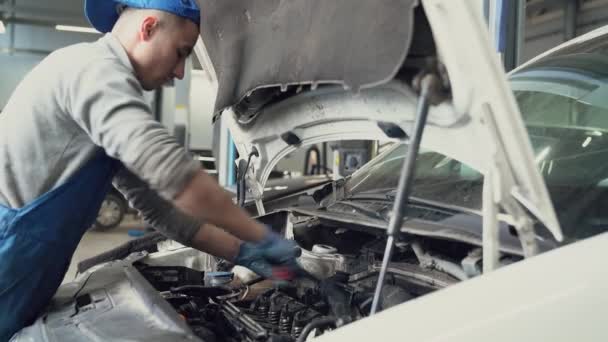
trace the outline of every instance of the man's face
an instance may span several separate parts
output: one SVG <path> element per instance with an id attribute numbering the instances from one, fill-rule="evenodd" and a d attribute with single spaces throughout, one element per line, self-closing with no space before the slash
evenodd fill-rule
<path id="1" fill-rule="evenodd" d="M 190 55 L 199 35 L 199 29 L 196 24 L 188 20 L 184 20 L 177 22 L 170 22 L 165 25 L 153 26 L 151 30 L 142 34 L 150 34 L 146 39 L 142 39 L 134 52 L 134 65 L 137 76 L 145 90 L 153 90 L 174 79 L 183 79 L 185 71 L 185 62 L 188 56 Z"/>

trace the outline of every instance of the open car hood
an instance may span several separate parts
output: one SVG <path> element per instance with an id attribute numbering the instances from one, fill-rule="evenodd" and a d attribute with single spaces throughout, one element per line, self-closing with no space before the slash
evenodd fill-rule
<path id="1" fill-rule="evenodd" d="M 384 83 L 393 78 L 406 56 L 413 31 L 413 11 L 418 0 L 387 0 L 379 2 L 364 0 L 309 0 L 291 1 L 279 0 L 261 1 L 235 0 L 229 1 L 199 1 L 201 12 L 201 34 L 218 79 L 218 94 L 215 106 L 216 112 L 235 104 L 252 92 L 263 88 L 280 87 L 296 84 L 336 84 L 355 89 L 370 87 Z"/>
<path id="2" fill-rule="evenodd" d="M 460 161 L 480 171 L 488 182 L 488 198 L 510 217 L 511 223 L 517 226 L 524 219 L 531 216 L 544 224 L 558 241 L 562 239 L 561 230 L 543 180 L 537 169 L 527 132 L 502 68 L 490 43 L 486 26 L 474 2 L 446 0 L 395 0 L 372 4 L 368 0 L 321 1 L 299 0 L 254 2 L 239 0 L 228 2 L 201 2 L 202 16 L 201 35 L 206 47 L 207 59 L 215 70 L 218 82 L 217 111 L 227 108 L 222 115 L 228 124 L 240 155 L 245 158 L 256 148 L 261 156 L 253 159 L 247 176 L 254 198 L 261 199 L 257 209 L 263 213 L 261 195 L 270 172 L 279 160 L 300 146 L 334 140 L 368 139 L 373 140 L 405 139 L 412 130 L 418 96 L 410 86 L 396 77 L 402 63 L 422 50 L 415 42 L 428 41 L 429 35 L 418 23 L 425 24 L 432 32 L 430 39 L 449 76 L 452 95 L 450 100 L 431 108 L 422 143 L 423 148 L 433 150 Z M 288 86 L 311 84 L 284 98 L 256 107 L 254 115 L 244 116 L 240 108 L 261 89 L 278 89 L 286 93 Z M 316 88 L 320 84 L 339 84 Z"/>

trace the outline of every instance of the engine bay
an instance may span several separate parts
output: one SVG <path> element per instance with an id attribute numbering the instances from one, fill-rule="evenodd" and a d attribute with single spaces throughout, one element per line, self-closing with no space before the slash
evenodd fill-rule
<path id="1" fill-rule="evenodd" d="M 22 332 L 31 340 L 73 342 L 85 340 L 145 340 L 149 342 L 186 340 L 199 341 L 304 341 L 369 317 L 383 260 L 386 237 L 384 230 L 356 223 L 291 212 L 277 212 L 263 216 L 259 220 L 298 244 L 303 252 L 297 261 L 308 274 L 290 281 L 276 282 L 259 277 L 249 270 L 170 240 L 144 238 L 105 255 L 96 257 L 74 282 L 61 286 L 46 314 Z M 430 236 L 403 232 L 398 236 L 378 303 L 380 310 L 387 310 L 481 274 L 482 254 L 478 244 L 439 235 Z M 506 252 L 500 255 L 502 265 L 521 260 L 521 256 Z"/>
<path id="2" fill-rule="evenodd" d="M 315 283 L 311 281 L 301 280 L 292 283 L 279 285 L 257 279 L 257 283 L 240 284 L 235 280 L 223 285 L 210 285 L 214 282 L 202 274 L 198 278 L 204 281 L 196 284 L 192 275 L 194 270 L 182 268 L 164 267 L 148 267 L 144 263 L 136 266 L 146 278 L 172 306 L 183 320 L 188 324 L 196 335 L 205 341 L 292 341 L 305 340 L 312 333 L 318 335 L 367 316 L 369 312 L 373 295 L 373 272 L 367 275 L 360 275 L 353 280 L 346 273 L 338 272 L 332 277 Z M 401 304 L 433 289 L 419 287 L 415 289 L 393 278 L 384 288 L 381 304 L 382 309 Z M 222 273 L 220 277 L 225 277 L 228 273 Z M 167 287 L 171 283 L 177 285 Z"/>
<path id="3" fill-rule="evenodd" d="M 181 266 L 153 266 L 146 264 L 144 259 L 134 264 L 137 269 L 171 306 L 199 338 L 206 341 L 303 341 L 369 316 L 383 253 L 385 237 L 371 233 L 338 227 L 323 226 L 317 222 L 305 222 L 293 227 L 293 237 L 303 249 L 298 263 L 313 276 L 279 283 L 259 278 L 242 277 L 237 269 L 225 262 L 218 263 L 213 271 L 204 272 Z M 480 270 L 480 250 L 464 243 L 417 238 L 399 241 L 388 271 L 388 277 L 380 299 L 380 309 L 384 310 L 466 279 Z M 441 256 L 433 250 L 442 250 Z"/>

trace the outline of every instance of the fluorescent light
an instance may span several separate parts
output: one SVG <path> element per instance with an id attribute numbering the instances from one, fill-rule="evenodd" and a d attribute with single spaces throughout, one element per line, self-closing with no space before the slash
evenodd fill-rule
<path id="1" fill-rule="evenodd" d="M 100 32 L 93 28 L 87 27 L 74 26 L 64 25 L 56 25 L 56 30 L 63 31 L 77 32 L 84 33 L 91 33 L 100 34 Z"/>
<path id="2" fill-rule="evenodd" d="M 4 34 L 6 32 L 5 27 L 5 26 L 2 20 L 0 20 L 0 34 Z"/>
<path id="3" fill-rule="evenodd" d="M 535 161 L 537 164 L 544 160 L 548 155 L 551 150 L 551 147 L 549 146 L 545 148 L 535 157 Z"/>
<path id="4" fill-rule="evenodd" d="M 587 137 L 585 141 L 583 142 L 582 147 L 585 148 L 589 145 L 592 140 L 592 138 L 591 137 Z"/>

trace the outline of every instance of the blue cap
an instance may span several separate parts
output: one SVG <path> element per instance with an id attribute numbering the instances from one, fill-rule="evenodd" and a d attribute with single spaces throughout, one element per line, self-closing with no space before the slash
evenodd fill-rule
<path id="1" fill-rule="evenodd" d="M 195 0 L 85 0 L 85 16 L 91 25 L 100 32 L 105 33 L 112 30 L 119 16 L 119 9 L 124 6 L 133 8 L 150 9 L 165 11 L 190 20 L 200 26 L 200 10 Z"/>

